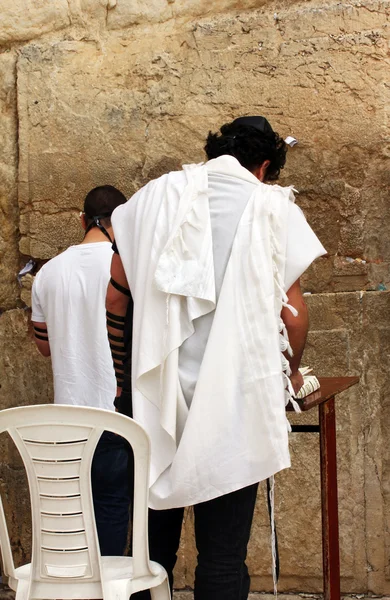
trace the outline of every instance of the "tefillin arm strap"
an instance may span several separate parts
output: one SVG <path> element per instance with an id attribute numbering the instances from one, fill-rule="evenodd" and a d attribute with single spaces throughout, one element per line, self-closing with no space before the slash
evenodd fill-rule
<path id="1" fill-rule="evenodd" d="M 125 317 L 119 316 L 106 310 L 107 327 L 115 331 L 115 335 L 108 330 L 108 336 L 115 373 L 118 386 L 121 388 L 124 380 L 124 362 L 126 358 L 126 352 L 124 343 L 124 339 Z"/>
<path id="2" fill-rule="evenodd" d="M 49 342 L 48 341 L 48 333 L 47 328 L 44 328 L 38 327 L 34 325 L 33 327 L 34 331 L 34 335 L 36 339 Z"/>
<path id="3" fill-rule="evenodd" d="M 125 316 L 120 316 L 106 310 L 107 327 L 109 327 L 108 336 L 118 387 L 122 387 L 124 379 L 124 363 L 127 356 L 124 340 L 125 320 Z M 124 287 L 111 278 L 110 280 L 110 284 L 121 293 L 131 298 L 131 294 L 130 290 Z"/>
<path id="4" fill-rule="evenodd" d="M 111 277 L 110 280 L 110 284 L 116 289 L 123 294 L 129 297 L 131 297 L 131 293 L 130 290 L 124 287 L 117 282 Z"/>

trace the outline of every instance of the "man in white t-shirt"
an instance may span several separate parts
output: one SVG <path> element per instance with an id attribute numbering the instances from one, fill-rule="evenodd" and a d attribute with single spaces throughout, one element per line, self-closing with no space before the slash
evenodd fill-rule
<path id="1" fill-rule="evenodd" d="M 247 600 L 249 589 L 249 577 L 245 559 L 259 482 L 290 466 L 284 401 L 303 385 L 298 369 L 308 330 L 307 311 L 298 280 L 313 260 L 326 252 L 293 200 L 292 189 L 263 184 L 276 180 L 286 161 L 286 145 L 264 117 L 242 117 L 222 127 L 219 134 L 209 134 L 205 149 L 209 161 L 204 165 L 189 165 L 149 183 L 112 215 L 117 251 L 113 257 L 106 306 L 121 321 L 126 313 L 130 290 L 134 303 L 132 369 L 133 417 L 145 427 L 151 438 L 152 455 L 149 524 L 150 557 L 166 567 L 171 585 L 182 525 L 184 506 L 194 505 L 195 535 L 198 554 L 194 594 L 195 600 Z M 282 352 L 289 349 L 286 329 L 294 355 L 283 359 Z M 137 600 L 150 599 L 149 591 L 136 594 Z"/>
<path id="2" fill-rule="evenodd" d="M 126 201 L 125 196 L 113 186 L 100 186 L 90 191 L 86 196 L 81 221 L 86 236 L 81 244 L 72 246 L 45 264 L 36 275 L 32 291 L 32 320 L 35 342 L 42 355 L 51 357 L 53 373 L 55 403 L 100 408 L 112 410 L 116 389 L 116 381 L 106 327 L 105 297 L 110 275 L 113 236 L 110 217 L 115 208 Z M 125 548 L 127 536 L 129 507 L 128 449 L 121 438 L 105 431 L 99 442 L 95 454 L 92 467 L 92 479 L 95 513 L 102 555 L 121 555 Z"/>

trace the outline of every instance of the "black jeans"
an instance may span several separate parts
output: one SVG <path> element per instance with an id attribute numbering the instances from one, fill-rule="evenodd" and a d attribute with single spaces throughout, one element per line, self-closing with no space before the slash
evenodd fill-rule
<path id="1" fill-rule="evenodd" d="M 122 556 L 125 550 L 127 541 L 129 519 L 129 510 L 132 499 L 132 475 L 131 471 L 132 457 L 128 443 L 121 437 L 110 432 L 104 431 L 96 447 L 91 470 L 92 488 L 95 516 L 101 555 L 106 556 Z"/>
<path id="2" fill-rule="evenodd" d="M 250 580 L 245 562 L 256 499 L 258 483 L 237 491 L 194 506 L 196 544 L 198 552 L 198 562 L 195 573 L 194 600 L 246 600 L 249 592 Z M 173 585 L 173 570 L 177 558 L 184 508 L 159 511 L 149 510 L 149 536 L 150 558 L 161 564 L 168 572 L 171 589 Z M 133 594 L 132 600 L 150 600 L 150 591 Z"/>

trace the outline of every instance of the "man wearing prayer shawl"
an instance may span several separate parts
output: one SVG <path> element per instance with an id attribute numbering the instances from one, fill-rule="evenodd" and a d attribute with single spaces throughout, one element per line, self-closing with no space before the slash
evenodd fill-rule
<path id="1" fill-rule="evenodd" d="M 198 559 L 195 577 L 194 600 L 246 600 L 249 590 L 249 576 L 245 562 L 258 484 L 290 465 L 285 406 L 303 383 L 298 368 L 307 335 L 307 312 L 298 280 L 314 259 L 326 252 L 295 203 L 292 189 L 267 183 L 276 180 L 285 162 L 287 146 L 264 117 L 242 117 L 222 127 L 219 134 L 209 134 L 205 148 L 209 162 L 187 166 L 148 183 L 125 204 L 115 209 L 112 220 L 118 254 L 114 254 L 106 309 L 123 321 L 130 291 L 134 303 L 132 367 L 133 416 L 148 432 L 151 442 L 150 510 L 149 526 L 150 556 L 167 569 L 171 585 L 185 506 L 193 505 Z M 109 335 L 121 340 L 111 321 L 108 327 Z M 149 592 L 142 592 L 138 598 L 149 598 Z"/>

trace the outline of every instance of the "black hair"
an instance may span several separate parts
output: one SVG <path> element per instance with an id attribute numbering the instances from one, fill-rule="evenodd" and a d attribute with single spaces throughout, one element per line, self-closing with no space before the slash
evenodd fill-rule
<path id="1" fill-rule="evenodd" d="M 91 190 L 87 195 L 84 202 L 84 210 L 87 229 L 94 221 L 94 217 L 100 217 L 99 220 L 104 227 L 111 227 L 111 215 L 116 207 L 126 202 L 127 200 L 123 193 L 113 186 L 109 185 L 105 185 L 103 186 L 99 186 Z"/>
<path id="2" fill-rule="evenodd" d="M 278 134 L 272 130 L 263 132 L 250 125 L 237 124 L 233 123 L 223 125 L 220 129 L 221 134 L 209 132 L 204 149 L 209 160 L 224 155 L 230 155 L 236 158 L 242 166 L 252 172 L 267 160 L 271 161 L 266 172 L 266 180 L 272 181 L 278 179 L 281 170 L 284 166 L 286 161 L 287 145 L 284 141 Z"/>

